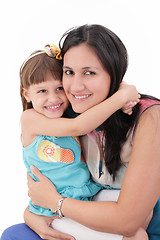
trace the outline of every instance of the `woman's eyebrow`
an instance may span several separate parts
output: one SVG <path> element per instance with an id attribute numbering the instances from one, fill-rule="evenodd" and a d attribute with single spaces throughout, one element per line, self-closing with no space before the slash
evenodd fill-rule
<path id="1" fill-rule="evenodd" d="M 71 68 L 67 66 L 63 66 L 63 68 L 66 68 L 71 70 L 73 68 Z"/>
<path id="2" fill-rule="evenodd" d="M 81 68 L 85 70 L 88 69 L 99 69 L 97 67 L 91 66 L 86 66 L 84 67 Z M 72 70 L 71 69 L 73 68 L 67 66 L 63 66 L 63 68 L 68 69 Z"/>
<path id="3" fill-rule="evenodd" d="M 97 69 L 97 67 L 93 66 L 87 66 L 85 67 L 81 68 L 83 69 Z"/>

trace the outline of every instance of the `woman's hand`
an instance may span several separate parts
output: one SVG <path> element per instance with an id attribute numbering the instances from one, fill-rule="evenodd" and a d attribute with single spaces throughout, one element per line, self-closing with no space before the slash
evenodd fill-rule
<path id="1" fill-rule="evenodd" d="M 24 213 L 24 220 L 27 225 L 34 231 L 43 239 L 50 240 L 68 240 L 75 240 L 75 238 L 68 234 L 63 233 L 55 230 L 50 227 L 51 222 L 57 217 L 48 217 L 37 215 L 36 215 L 28 210 L 28 208 L 27 207 Z"/>
<path id="2" fill-rule="evenodd" d="M 34 181 L 32 177 L 28 174 L 27 178 L 28 180 L 28 194 L 31 199 L 33 204 L 45 208 L 52 209 L 52 211 L 56 210 L 58 205 L 58 202 L 62 196 L 57 192 L 55 187 L 52 182 L 39 171 L 36 167 L 32 166 L 30 168 L 32 172 L 39 180 L 40 181 Z"/>

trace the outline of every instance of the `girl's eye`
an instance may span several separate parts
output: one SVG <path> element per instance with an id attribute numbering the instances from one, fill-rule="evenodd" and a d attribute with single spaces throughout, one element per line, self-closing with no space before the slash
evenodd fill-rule
<path id="1" fill-rule="evenodd" d="M 67 75 L 72 75 L 73 73 L 73 71 L 71 70 L 66 70 L 64 73 Z"/>
<path id="2" fill-rule="evenodd" d="M 60 87 L 58 87 L 57 90 L 58 91 L 64 90 L 62 86 Z"/>
<path id="3" fill-rule="evenodd" d="M 95 75 L 95 72 L 89 71 L 87 71 L 86 70 L 85 75 Z"/>
<path id="4" fill-rule="evenodd" d="M 44 89 L 41 90 L 37 93 L 46 93 L 48 91 Z"/>

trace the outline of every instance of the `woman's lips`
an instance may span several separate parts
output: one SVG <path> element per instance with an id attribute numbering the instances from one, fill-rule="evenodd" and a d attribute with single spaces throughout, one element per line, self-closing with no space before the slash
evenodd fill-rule
<path id="1" fill-rule="evenodd" d="M 76 100 L 83 101 L 81 100 L 85 100 L 92 94 L 87 94 L 79 95 L 72 94 L 73 98 Z"/>

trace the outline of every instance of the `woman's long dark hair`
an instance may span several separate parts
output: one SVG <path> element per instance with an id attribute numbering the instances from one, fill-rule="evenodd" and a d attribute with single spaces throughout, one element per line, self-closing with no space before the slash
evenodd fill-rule
<path id="1" fill-rule="evenodd" d="M 62 53 L 62 57 L 72 46 L 77 46 L 84 43 L 93 49 L 101 61 L 104 67 L 109 74 L 111 78 L 111 85 L 110 90 L 108 96 L 109 97 L 118 90 L 120 84 L 127 69 L 128 63 L 128 58 L 127 51 L 124 45 L 117 35 L 108 29 L 100 25 L 84 25 L 77 28 L 74 28 L 65 33 L 62 37 L 60 41 L 60 46 Z M 122 164 L 120 156 L 120 153 L 122 146 L 126 140 L 126 137 L 129 130 L 134 124 L 138 116 L 139 110 L 139 103 L 134 108 L 133 114 L 131 115 L 124 114 L 121 110 L 119 110 L 113 114 L 110 118 L 105 121 L 101 127 L 104 132 L 104 140 L 105 138 L 103 149 L 104 149 L 103 153 L 106 166 L 109 172 L 113 176 L 113 180 L 115 180 L 116 174 Z M 146 98 L 146 96 L 142 94 L 141 98 Z M 63 44 L 61 43 L 64 39 Z"/>

